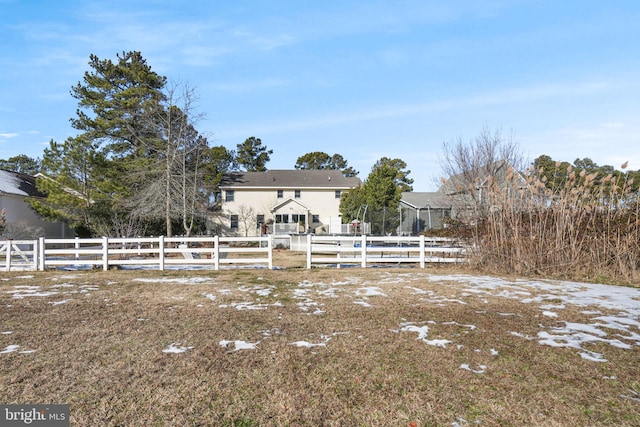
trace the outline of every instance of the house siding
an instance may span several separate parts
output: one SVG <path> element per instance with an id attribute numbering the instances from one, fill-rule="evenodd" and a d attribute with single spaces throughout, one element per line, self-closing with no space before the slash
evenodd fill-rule
<path id="1" fill-rule="evenodd" d="M 210 233 L 231 236 L 257 236 L 264 230 L 257 222 L 257 217 L 263 214 L 265 221 L 273 223 L 268 229 L 268 233 L 281 233 L 328 232 L 331 218 L 339 216 L 340 198 L 336 198 L 336 190 L 344 194 L 361 183 L 358 178 L 343 178 L 339 171 L 318 171 L 282 170 L 263 173 L 235 173 L 228 176 L 221 185 L 221 209 L 218 215 L 212 218 Z M 230 230 L 230 215 L 238 215 L 238 229 Z M 233 191 L 233 201 L 227 201 L 226 192 Z M 283 218 L 286 219 L 286 225 L 280 222 Z M 304 225 L 298 225 L 299 220 L 303 220 Z M 313 222 L 314 216 L 320 222 Z"/>

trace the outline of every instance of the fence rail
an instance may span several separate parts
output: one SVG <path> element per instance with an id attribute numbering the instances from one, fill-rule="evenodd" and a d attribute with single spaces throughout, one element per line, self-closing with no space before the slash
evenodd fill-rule
<path id="1" fill-rule="evenodd" d="M 334 265 L 338 268 L 349 265 L 358 265 L 364 269 L 369 265 L 411 263 L 417 263 L 423 269 L 427 263 L 449 263 L 466 261 L 466 251 L 456 240 L 445 238 L 434 238 L 422 236 L 359 236 L 355 237 L 341 236 L 318 236 L 308 235 L 307 240 L 307 268 L 311 269 L 313 265 Z"/>
<path id="2" fill-rule="evenodd" d="M 226 265 L 239 264 L 255 264 L 272 269 L 273 241 L 271 237 L 168 237 L 129 238 L 51 239 L 0 241 L 0 271 L 21 270 L 45 270 L 51 267 L 95 267 L 107 270 L 112 267 L 127 266 L 151 266 L 164 271 L 168 266 L 189 265 L 206 266 L 217 270 Z"/>
<path id="3" fill-rule="evenodd" d="M 23 270 L 45 270 L 49 268 L 99 268 L 107 270 L 113 267 L 149 267 L 161 270 L 178 266 L 202 267 L 217 270 L 224 266 L 239 265 L 253 265 L 273 269 L 273 259 L 274 235 L 262 237 L 163 237 L 120 238 L 62 239 L 12 240 L 0 241 L 0 271 Z M 299 236 L 295 248 L 292 240 L 292 249 L 306 252 L 306 267 L 319 266 L 334 266 L 338 267 L 384 265 L 414 263 L 424 268 L 427 263 L 448 263 L 465 261 L 466 250 L 453 239 L 433 238 L 422 236 L 392 237 L 364 236 L 319 236 L 311 235 Z"/>

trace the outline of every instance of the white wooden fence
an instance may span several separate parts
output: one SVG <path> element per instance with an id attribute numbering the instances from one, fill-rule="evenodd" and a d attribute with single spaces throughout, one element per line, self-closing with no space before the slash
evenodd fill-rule
<path id="1" fill-rule="evenodd" d="M 100 268 L 104 270 L 127 266 L 131 268 L 151 267 L 161 270 L 177 266 L 201 267 L 217 270 L 225 266 L 244 264 L 273 269 L 273 259 L 274 235 L 262 237 L 155 237 L 133 238 L 49 239 L 0 241 L 0 271 L 23 270 L 45 270 L 49 268 Z M 404 237 L 346 236 L 318 236 L 310 234 L 291 241 L 291 250 L 306 251 L 306 266 L 334 266 L 338 268 L 352 266 L 365 268 L 374 265 L 387 265 L 409 263 L 417 264 L 423 269 L 427 263 L 458 262 L 465 261 L 466 251 L 452 239 L 417 236 Z"/>
<path id="2" fill-rule="evenodd" d="M 363 268 L 373 265 L 384 265 L 406 263 L 416 263 L 423 269 L 427 263 L 460 262 L 465 261 L 466 250 L 454 240 L 446 238 L 434 238 L 422 236 L 395 236 L 391 237 L 379 236 L 360 236 L 354 237 L 340 236 L 318 236 L 308 235 L 307 240 L 307 268 L 311 269 L 313 265 L 334 265 L 338 268 L 345 266 L 359 266 Z"/>
<path id="3" fill-rule="evenodd" d="M 183 265 L 208 267 L 217 270 L 222 266 L 236 264 L 253 264 L 272 269 L 273 246 L 271 237 L 166 237 L 159 237 L 129 238 L 49 239 L 0 241 L 0 271 L 21 270 L 45 270 L 52 267 L 95 267 L 107 270 L 112 267 L 127 266 L 149 266 L 164 270 L 168 267 Z"/>

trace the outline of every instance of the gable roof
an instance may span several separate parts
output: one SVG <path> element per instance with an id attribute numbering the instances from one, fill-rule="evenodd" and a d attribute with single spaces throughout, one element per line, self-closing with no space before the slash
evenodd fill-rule
<path id="1" fill-rule="evenodd" d="M 224 174 L 220 184 L 220 189 L 243 188 L 251 188 L 256 189 L 263 188 L 278 189 L 293 188 L 297 189 L 304 188 L 327 189 L 350 189 L 361 185 L 361 180 L 356 177 L 344 177 L 341 171 L 337 170 L 268 170 L 263 172 L 233 172 Z"/>
<path id="2" fill-rule="evenodd" d="M 401 204 L 402 203 L 415 209 L 422 209 L 426 208 L 437 209 L 444 209 L 451 208 L 452 203 L 450 198 L 442 192 L 402 192 Z"/>
<path id="3" fill-rule="evenodd" d="M 36 178 L 30 175 L 22 173 L 4 170 L 0 170 L 0 194 L 8 194 L 29 197 L 44 197 L 45 195 L 36 189 Z"/>
<path id="4" fill-rule="evenodd" d="M 289 204 L 295 204 L 307 211 L 311 209 L 304 204 L 297 200 L 292 198 L 289 198 L 277 204 L 270 209 L 271 212 L 274 212 L 280 209 Z"/>

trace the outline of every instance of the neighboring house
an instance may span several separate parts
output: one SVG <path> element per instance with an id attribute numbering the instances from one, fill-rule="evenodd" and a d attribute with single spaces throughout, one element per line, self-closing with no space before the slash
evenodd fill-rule
<path id="1" fill-rule="evenodd" d="M 402 219 L 398 230 L 398 234 L 403 235 L 417 235 L 423 232 L 433 229 L 443 228 L 445 220 L 451 216 L 452 210 L 452 201 L 448 196 L 441 192 L 403 192 L 399 205 L 400 214 Z"/>
<path id="2" fill-rule="evenodd" d="M 221 211 L 211 218 L 210 233 L 228 236 L 254 236 L 267 233 L 282 234 L 314 232 L 315 233 L 328 233 L 332 225 L 340 221 L 339 207 L 341 195 L 362 184 L 361 179 L 354 177 L 344 177 L 340 170 L 268 170 L 264 172 L 238 172 L 225 174 L 221 180 L 219 198 L 221 205 Z"/>
<path id="3" fill-rule="evenodd" d="M 445 181 L 438 191 L 452 199 L 452 217 L 459 218 L 471 218 L 488 209 L 500 209 L 500 205 L 508 201 L 518 201 L 525 190 L 529 188 L 528 184 L 525 178 L 505 161 L 498 161 L 475 170 L 471 170 L 451 177 Z"/>
<path id="4" fill-rule="evenodd" d="M 46 197 L 36 187 L 36 177 L 27 174 L 0 170 L 0 210 L 4 209 L 7 226 L 4 232 L 4 236 L 16 239 L 31 239 L 39 237 L 56 238 L 67 238 L 74 237 L 73 231 L 63 222 L 48 221 L 37 214 L 26 200 L 27 197 L 38 198 Z"/>

